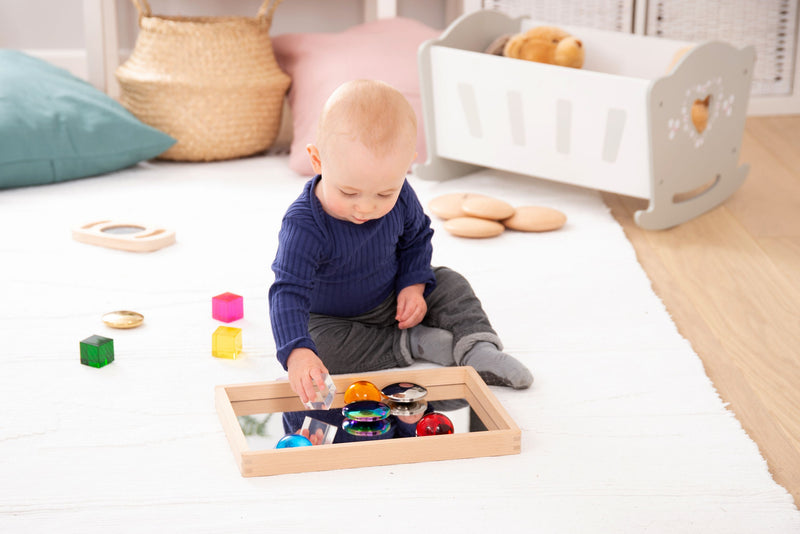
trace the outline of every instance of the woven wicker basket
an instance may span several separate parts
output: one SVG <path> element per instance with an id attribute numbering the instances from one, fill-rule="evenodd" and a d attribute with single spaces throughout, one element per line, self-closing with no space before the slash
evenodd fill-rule
<path id="1" fill-rule="evenodd" d="M 265 0 L 255 17 L 192 17 L 152 16 L 147 0 L 132 0 L 139 13 L 139 33 L 132 56 L 115 71 L 121 87 L 121 103 L 143 122 L 173 136 L 178 142 L 159 157 L 163 159 L 190 161 L 206 161 L 228 159 L 250 155 L 266 150 L 274 141 L 278 133 L 284 96 L 290 83 L 290 77 L 280 70 L 273 53 L 269 32 L 274 12 L 281 0 Z"/>

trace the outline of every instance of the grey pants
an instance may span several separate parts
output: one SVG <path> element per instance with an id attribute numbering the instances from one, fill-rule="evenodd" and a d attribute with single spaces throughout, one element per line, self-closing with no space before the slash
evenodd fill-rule
<path id="1" fill-rule="evenodd" d="M 411 365 L 413 360 L 408 341 L 408 330 L 400 330 L 395 319 L 396 311 L 396 295 L 393 294 L 376 308 L 365 314 L 353 317 L 336 317 L 311 313 L 308 330 L 317 347 L 319 356 L 332 374 L 367 372 Z M 426 297 L 427 313 L 421 324 L 447 330 L 453 334 L 453 365 L 458 364 L 465 353 L 478 341 L 490 341 L 502 349 L 502 345 L 469 283 L 462 275 L 446 267 L 435 267 L 434 272 L 437 282 L 436 288 Z"/>

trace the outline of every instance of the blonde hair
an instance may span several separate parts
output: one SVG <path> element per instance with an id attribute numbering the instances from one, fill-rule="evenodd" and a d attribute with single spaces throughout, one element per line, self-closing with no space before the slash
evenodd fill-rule
<path id="1" fill-rule="evenodd" d="M 405 141 L 411 146 L 416 145 L 417 120 L 413 109 L 405 97 L 389 84 L 374 80 L 354 80 L 343 84 L 334 91 L 325 104 L 319 120 L 317 134 L 317 144 L 322 152 L 335 137 L 359 141 L 368 149 L 379 156 L 389 152 Z"/>

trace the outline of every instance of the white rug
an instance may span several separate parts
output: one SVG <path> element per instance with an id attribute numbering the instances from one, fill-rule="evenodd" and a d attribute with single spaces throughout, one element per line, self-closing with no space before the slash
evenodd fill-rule
<path id="1" fill-rule="evenodd" d="M 800 515 L 789 494 L 772 480 L 758 449 L 719 399 L 688 342 L 681 337 L 636 260 L 634 251 L 596 192 L 514 176 L 482 174 L 440 184 L 411 179 L 424 203 L 445 192 L 467 191 L 491 194 L 516 204 L 540 204 L 564 210 L 570 221 L 561 231 L 545 234 L 507 233 L 493 240 L 464 240 L 448 235 L 435 220 L 435 263 L 457 268 L 472 281 L 508 351 L 528 363 L 537 380 L 526 392 L 491 388 L 523 431 L 521 455 L 412 464 L 245 479 L 240 476 L 213 406 L 214 385 L 270 380 L 285 374 L 275 360 L 266 299 L 280 218 L 307 179 L 288 171 L 285 157 L 263 157 L 215 164 L 146 164 L 108 176 L 50 186 L 0 192 L 1 331 L 0 374 L 0 532 L 352 532 L 354 528 L 432 532 L 702 532 L 739 533 L 800 531 Z M 70 239 L 70 227 L 109 217 L 175 228 L 177 244 L 150 254 L 127 253 L 79 243 Z M 245 318 L 234 325 L 243 328 L 245 357 L 234 362 L 210 356 L 210 335 L 219 323 L 210 317 L 210 298 L 226 290 L 245 296 Z M 114 338 L 116 361 L 100 370 L 79 364 L 79 341 L 93 334 Z M 123 332 L 104 327 L 100 316 L 117 308 L 143 312 L 145 325 Z"/>

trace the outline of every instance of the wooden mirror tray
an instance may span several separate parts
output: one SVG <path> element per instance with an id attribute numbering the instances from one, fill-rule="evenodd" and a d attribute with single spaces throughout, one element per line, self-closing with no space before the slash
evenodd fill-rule
<path id="1" fill-rule="evenodd" d="M 398 382 L 412 382 L 428 388 L 428 402 L 462 399 L 468 402 L 474 427 L 477 423 L 477 431 L 458 431 L 453 434 L 340 443 L 291 448 L 257 450 L 248 442 L 239 420 L 241 416 L 301 411 L 305 408 L 286 380 L 245 384 L 223 385 L 215 387 L 216 408 L 242 476 L 249 477 L 383 465 L 516 454 L 520 454 L 520 430 L 490 390 L 472 367 L 442 367 L 444 368 L 404 369 L 369 373 L 331 376 L 337 388 L 331 409 L 341 409 L 344 404 L 344 391 L 356 380 L 368 380 L 380 388 Z"/>

